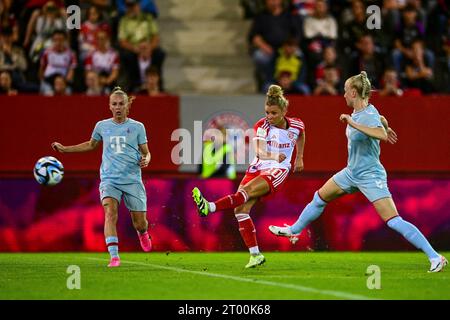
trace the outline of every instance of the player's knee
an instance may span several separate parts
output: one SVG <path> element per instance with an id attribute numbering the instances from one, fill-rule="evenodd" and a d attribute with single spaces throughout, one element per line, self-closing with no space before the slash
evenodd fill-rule
<path id="1" fill-rule="evenodd" d="M 147 230 L 148 224 L 147 220 L 145 216 L 146 215 L 143 215 L 138 217 L 136 216 L 132 216 L 132 220 L 134 228 L 137 230 L 141 232 L 145 232 Z"/>
<path id="2" fill-rule="evenodd" d="M 236 207 L 234 210 L 235 215 L 243 213 L 248 214 L 250 210 L 245 205 L 241 205 L 241 206 Z"/>

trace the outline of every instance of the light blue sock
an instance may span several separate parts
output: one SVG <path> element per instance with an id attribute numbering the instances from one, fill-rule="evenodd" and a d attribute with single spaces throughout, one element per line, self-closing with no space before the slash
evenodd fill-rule
<path id="1" fill-rule="evenodd" d="M 109 251 L 111 258 L 119 258 L 119 257 L 118 250 L 119 252 L 118 245 L 118 237 L 106 237 L 105 241 Z"/>
<path id="2" fill-rule="evenodd" d="M 322 213 L 327 203 L 321 199 L 317 191 L 316 191 L 314 195 L 313 199 L 304 209 L 300 215 L 298 219 L 290 228 L 293 234 L 298 234 L 305 228 L 313 221 L 319 217 Z"/>
<path id="3" fill-rule="evenodd" d="M 430 259 L 439 257 L 439 255 L 432 247 L 428 241 L 420 231 L 412 224 L 404 220 L 399 216 L 398 216 L 389 220 L 387 223 L 388 226 L 398 232 L 412 244 L 417 248 L 422 250 L 428 257 Z"/>

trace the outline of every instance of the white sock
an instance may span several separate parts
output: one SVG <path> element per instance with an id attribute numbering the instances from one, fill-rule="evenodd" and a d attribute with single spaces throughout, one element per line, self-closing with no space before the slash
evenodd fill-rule
<path id="1" fill-rule="evenodd" d="M 214 202 L 208 202 L 208 207 L 209 205 L 210 212 L 215 212 L 216 210 L 216 206 Z"/>
<path id="2" fill-rule="evenodd" d="M 260 253 L 259 248 L 258 246 L 254 246 L 254 247 L 249 248 L 249 251 L 251 255 L 258 255 Z"/>

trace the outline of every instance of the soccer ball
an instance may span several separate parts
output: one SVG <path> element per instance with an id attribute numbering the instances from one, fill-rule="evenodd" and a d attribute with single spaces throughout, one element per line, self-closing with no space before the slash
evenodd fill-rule
<path id="1" fill-rule="evenodd" d="M 64 174 L 64 168 L 61 162 L 54 157 L 50 156 L 45 156 L 47 157 L 43 157 L 36 162 L 34 169 L 34 176 L 37 182 L 42 185 L 49 186 L 53 186 L 61 182 L 63 178 Z"/>

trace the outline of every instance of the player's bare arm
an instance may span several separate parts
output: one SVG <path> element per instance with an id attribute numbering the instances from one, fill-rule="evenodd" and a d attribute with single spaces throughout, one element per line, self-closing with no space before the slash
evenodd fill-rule
<path id="1" fill-rule="evenodd" d="M 90 140 L 77 145 L 67 146 L 65 146 L 58 142 L 54 142 L 50 145 L 54 150 L 63 153 L 88 152 L 94 150 L 97 148 L 100 142 L 94 139 Z"/>
<path id="2" fill-rule="evenodd" d="M 303 131 L 301 135 L 299 137 L 296 143 L 296 147 L 297 151 L 296 158 L 293 170 L 293 172 L 299 172 L 303 171 L 304 168 L 303 157 L 305 142 L 305 131 Z"/>
<path id="3" fill-rule="evenodd" d="M 384 127 L 387 133 L 388 137 L 387 142 L 392 143 L 390 144 L 395 144 L 398 140 L 396 132 L 391 128 L 389 127 L 388 120 L 382 115 L 380 115 L 380 120 Z"/>
<path id="4" fill-rule="evenodd" d="M 285 161 L 286 157 L 283 153 L 269 152 L 267 150 L 267 143 L 265 140 L 261 139 L 255 139 L 255 152 L 257 157 L 261 160 L 274 160 L 280 162 Z"/>
<path id="5" fill-rule="evenodd" d="M 141 158 L 139 164 L 141 168 L 147 167 L 149 164 L 151 160 L 151 154 L 149 150 L 148 145 L 146 142 L 145 144 L 143 144 L 139 145 L 139 149 L 141 154 Z"/>
<path id="6" fill-rule="evenodd" d="M 342 122 L 346 122 L 349 125 L 367 135 L 373 138 L 378 139 L 384 141 L 388 141 L 388 135 L 384 127 L 369 127 L 359 124 L 354 121 L 353 120 L 350 115 L 346 114 L 341 114 L 340 119 Z"/>

